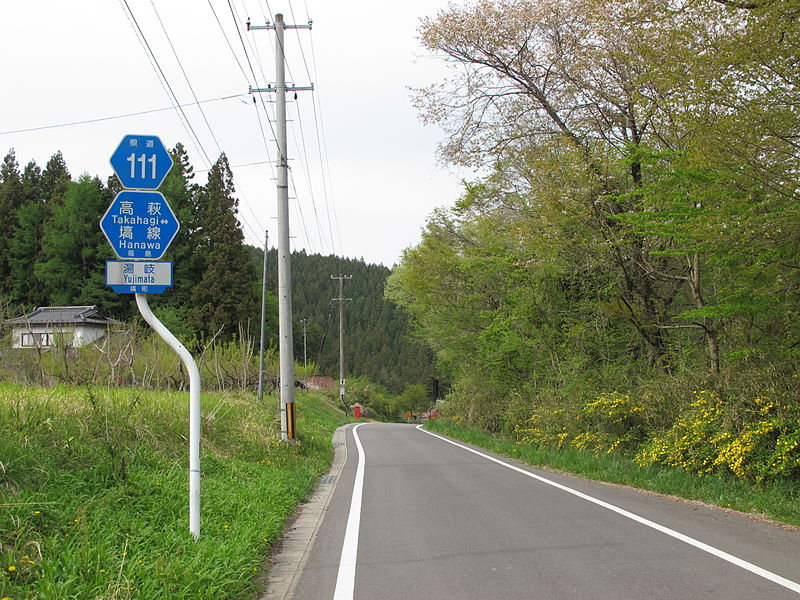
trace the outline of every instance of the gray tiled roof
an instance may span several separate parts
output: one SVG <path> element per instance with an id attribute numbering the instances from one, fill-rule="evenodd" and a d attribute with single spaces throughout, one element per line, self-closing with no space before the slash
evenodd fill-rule
<path id="1" fill-rule="evenodd" d="M 4 321 L 7 325 L 26 324 L 91 324 L 108 325 L 120 322 L 106 317 L 99 312 L 96 305 L 90 306 L 37 307 L 31 314 Z"/>

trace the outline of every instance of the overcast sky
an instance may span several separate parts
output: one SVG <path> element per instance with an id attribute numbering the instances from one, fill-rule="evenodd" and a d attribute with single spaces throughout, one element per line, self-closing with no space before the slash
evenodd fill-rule
<path id="1" fill-rule="evenodd" d="M 209 165 L 224 151 L 233 167 L 245 242 L 262 247 L 265 228 L 275 246 L 276 216 L 274 123 L 269 123 L 260 100 L 274 117 L 274 95 L 262 94 L 256 107 L 247 89 L 274 83 L 274 31 L 245 31 L 244 20 L 260 26 L 281 12 L 287 24 L 306 24 L 313 19 L 313 30 L 286 30 L 287 81 L 297 86 L 315 85 L 315 91 L 288 96 L 292 247 L 314 253 L 335 254 L 390 266 L 399 261 L 403 249 L 417 243 L 427 216 L 438 206 L 450 206 L 459 196 L 459 181 L 473 175 L 437 164 L 436 149 L 444 134 L 437 128 L 422 125 L 410 101 L 409 89 L 437 82 L 448 73 L 443 63 L 433 60 L 417 42 L 419 20 L 446 6 L 446 0 L 405 0 L 401 2 L 288 0 L 31 0 L 3 3 L 0 12 L 0 53 L 4 57 L 0 108 L 0 153 L 14 148 L 21 168 L 32 158 L 42 167 L 60 149 L 74 178 L 85 172 L 106 179 L 112 172 L 108 159 L 125 134 L 156 134 L 168 148 L 181 141 L 188 150 L 198 183 L 204 183 Z M 145 46 L 149 46 L 170 88 L 181 104 L 203 103 L 184 107 L 186 126 Z M 48 127 L 86 121 L 94 122 L 58 127 Z"/>

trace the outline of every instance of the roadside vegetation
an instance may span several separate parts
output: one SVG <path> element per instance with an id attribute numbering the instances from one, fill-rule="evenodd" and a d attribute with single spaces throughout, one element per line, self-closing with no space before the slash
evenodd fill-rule
<path id="1" fill-rule="evenodd" d="M 280 443 L 278 399 L 273 394 L 278 382 L 278 362 L 275 350 L 267 350 L 265 365 L 266 397 L 257 401 L 258 356 L 252 340 L 242 330 L 234 337 L 217 336 L 205 341 L 183 334 L 200 367 L 202 383 L 202 459 L 201 536 L 196 542 L 188 531 L 188 377 L 177 356 L 156 336 L 133 323 L 113 328 L 105 338 L 81 349 L 62 346 L 34 349 L 12 349 L 9 331 L 3 336 L 0 365 L 0 548 L 0 598 L 13 600 L 106 598 L 111 599 L 252 599 L 263 583 L 266 562 L 280 538 L 286 520 L 315 487 L 319 476 L 328 470 L 333 453 L 331 440 L 334 429 L 349 421 L 336 389 L 317 391 L 296 389 L 298 443 Z M 352 378 L 347 403 L 362 402 L 378 418 L 390 420 L 413 402 L 429 403 L 423 386 L 412 386 L 398 397 L 363 378 Z M 313 362 L 306 368 L 296 364 L 295 375 L 300 382 L 316 373 Z M 177 316 L 163 309 L 159 315 L 166 323 Z"/>
<path id="2" fill-rule="evenodd" d="M 0 545 L 0 598 L 28 599 L 138 598 L 152 600 L 253 598 L 264 564 L 294 508 L 311 493 L 320 475 L 328 469 L 332 457 L 331 434 L 348 419 L 319 395 L 298 392 L 298 444 L 279 443 L 278 400 L 271 396 L 258 403 L 253 394 L 241 392 L 203 393 L 201 536 L 196 542 L 188 531 L 188 393 L 84 385 L 41 387 L 0 384 Z"/>
<path id="3" fill-rule="evenodd" d="M 421 117 L 446 129 L 441 158 L 454 165 L 484 168 L 484 176 L 466 183 L 460 200 L 431 214 L 418 245 L 408 249 L 388 280 L 386 294 L 410 314 L 417 336 L 433 349 L 450 391 L 438 410 L 455 423 L 509 440 L 516 452 L 546 453 L 550 462 L 570 460 L 629 467 L 632 480 L 651 472 L 657 480 L 684 471 L 686 495 L 694 497 L 693 487 L 730 485 L 749 511 L 748 495 L 771 489 L 788 508 L 800 498 L 800 211 L 797 182 L 798 152 L 800 85 L 796 67 L 800 38 L 796 1 L 663 0 L 538 2 L 531 0 L 480 0 L 448 8 L 421 22 L 421 40 L 431 52 L 454 67 L 449 80 L 416 92 Z M 774 515 L 784 511 L 763 506 L 754 508 Z M 719 503 L 734 503 L 722 492 Z"/>

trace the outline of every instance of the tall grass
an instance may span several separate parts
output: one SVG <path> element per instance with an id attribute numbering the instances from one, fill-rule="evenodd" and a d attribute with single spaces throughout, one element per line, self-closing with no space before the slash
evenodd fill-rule
<path id="1" fill-rule="evenodd" d="M 183 390 L 188 389 L 188 376 L 176 354 L 155 334 L 148 330 L 120 326 L 111 328 L 108 335 L 92 344 L 79 348 L 63 345 L 38 349 L 12 349 L 8 331 L 0 343 L 0 381 L 37 385 L 52 385 L 57 383 L 88 384 L 107 386 L 135 386 L 141 388 Z M 181 341 L 190 349 L 198 364 L 205 389 L 226 390 L 257 389 L 259 363 L 254 341 L 243 330 L 236 339 L 200 341 L 194 338 Z M 277 353 L 274 348 L 268 348 L 265 354 L 265 388 L 268 393 L 277 389 L 279 368 Z M 296 369 L 297 377 L 301 379 L 311 374 L 316 367 L 312 365 L 305 369 L 298 365 Z"/>
<path id="2" fill-rule="evenodd" d="M 298 442 L 292 446 L 279 442 L 277 400 L 271 397 L 260 403 L 247 393 L 203 393 L 201 536 L 196 542 L 188 532 L 188 394 L 86 386 L 57 386 L 41 389 L 0 383 L 0 598 L 25 599 L 233 599 L 253 597 L 265 561 L 296 504 L 306 498 L 332 460 L 331 432 L 347 419 L 316 395 L 298 393 Z"/>

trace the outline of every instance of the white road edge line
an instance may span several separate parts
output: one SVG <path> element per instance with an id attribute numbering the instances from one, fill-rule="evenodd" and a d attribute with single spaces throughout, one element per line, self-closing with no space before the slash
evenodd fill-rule
<path id="1" fill-rule="evenodd" d="M 681 541 L 759 576 L 796 593 L 800 594 L 800 584 L 785 578 L 707 544 L 618 507 L 558 483 L 505 462 L 447 438 L 424 429 L 422 425 L 417 425 L 417 429 L 432 436 L 522 474 L 602 507 Z"/>
<path id="2" fill-rule="evenodd" d="M 354 590 L 361 512 L 364 479 L 365 461 L 365 454 L 357 430 L 363 423 L 353 426 L 352 431 L 358 452 L 358 460 L 350 508 L 344 539 L 333 600 L 352 600 L 354 596 Z"/>

